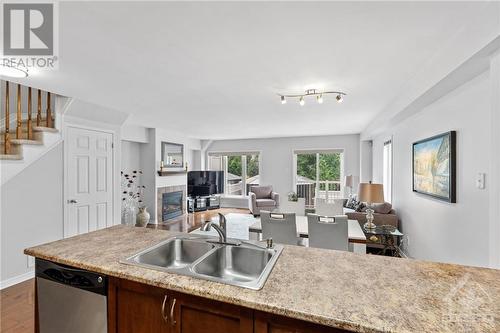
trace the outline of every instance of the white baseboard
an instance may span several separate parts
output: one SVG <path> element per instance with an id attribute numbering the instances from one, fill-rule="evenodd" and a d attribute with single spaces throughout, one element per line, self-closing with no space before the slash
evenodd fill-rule
<path id="1" fill-rule="evenodd" d="M 35 274 L 34 270 L 22 274 L 2 281 L 0 281 L 0 290 L 4 289 L 27 280 L 34 278 Z"/>

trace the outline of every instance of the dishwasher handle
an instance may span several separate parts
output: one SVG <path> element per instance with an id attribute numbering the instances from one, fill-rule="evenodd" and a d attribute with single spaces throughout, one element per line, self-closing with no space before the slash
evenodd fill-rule
<path id="1" fill-rule="evenodd" d="M 91 292 L 103 295 L 107 295 L 107 277 L 104 275 L 52 262 L 40 259 L 36 259 L 35 267 L 36 277 L 45 279 Z"/>

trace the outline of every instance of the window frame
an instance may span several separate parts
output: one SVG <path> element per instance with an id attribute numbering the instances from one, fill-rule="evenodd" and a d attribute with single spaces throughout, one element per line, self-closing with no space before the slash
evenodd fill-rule
<path id="1" fill-rule="evenodd" d="M 344 193 L 344 185 L 343 181 L 345 173 L 345 160 L 346 156 L 345 149 L 341 148 L 320 148 L 316 149 L 312 148 L 307 149 L 292 149 L 292 167 L 293 175 L 292 173 L 293 181 L 292 180 L 293 187 L 293 191 L 297 193 L 297 155 L 302 154 L 316 154 L 316 170 L 315 189 L 315 197 L 317 196 L 320 190 L 320 183 L 319 176 L 320 172 L 319 167 L 319 154 L 325 154 L 340 153 L 340 180 L 339 178 L 340 186 L 340 194 Z"/>
<path id="2" fill-rule="evenodd" d="M 224 179 L 224 196 L 243 197 L 248 197 L 248 193 L 246 193 L 247 182 L 247 155 L 258 155 L 259 169 L 259 183 L 261 179 L 262 169 L 262 152 L 257 150 L 250 150 L 248 151 L 211 151 L 207 153 L 208 159 L 208 170 L 212 170 L 211 160 L 212 161 L 211 157 L 218 157 L 222 158 L 222 170 L 225 176 Z M 242 174 L 242 194 L 230 194 L 226 193 L 228 186 L 227 177 L 226 177 L 228 170 L 228 164 L 227 157 L 230 156 L 238 156 L 241 158 Z"/>

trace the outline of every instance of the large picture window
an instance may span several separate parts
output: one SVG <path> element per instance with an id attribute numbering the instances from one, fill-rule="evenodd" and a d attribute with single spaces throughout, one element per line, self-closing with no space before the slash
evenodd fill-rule
<path id="1" fill-rule="evenodd" d="M 341 180 L 343 176 L 343 154 L 342 150 L 323 150 L 319 151 L 295 151 L 294 158 L 296 162 L 296 173 L 295 177 L 296 191 L 299 197 L 305 198 L 306 206 L 313 207 L 315 203 L 315 198 L 320 198 L 331 202 L 337 198 L 342 198 L 342 185 Z"/>
<path id="2" fill-rule="evenodd" d="M 209 153 L 209 170 L 220 171 L 224 171 L 225 179 L 225 195 L 247 195 L 251 186 L 259 185 L 259 177 L 260 157 L 259 153 L 251 152 L 236 152 L 234 153 Z"/>

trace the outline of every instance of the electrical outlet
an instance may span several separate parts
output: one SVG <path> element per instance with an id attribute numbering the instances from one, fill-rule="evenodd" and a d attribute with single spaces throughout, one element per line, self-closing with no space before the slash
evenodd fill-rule
<path id="1" fill-rule="evenodd" d="M 29 268 L 33 268 L 35 265 L 35 258 L 31 256 L 27 256 L 27 267 Z"/>

